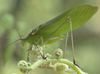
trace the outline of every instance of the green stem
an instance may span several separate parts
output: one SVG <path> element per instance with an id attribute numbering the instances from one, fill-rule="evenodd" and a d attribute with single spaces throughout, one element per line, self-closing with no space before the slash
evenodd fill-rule
<path id="1" fill-rule="evenodd" d="M 77 74 L 87 74 L 84 72 L 79 68 L 73 64 L 74 63 L 66 59 L 59 59 L 59 62 L 62 63 L 69 65 Z"/>
<path id="2" fill-rule="evenodd" d="M 26 68 L 28 69 L 32 69 L 33 70 L 39 66 L 40 65 L 44 63 L 51 62 L 56 62 L 63 63 L 68 65 L 78 74 L 87 74 L 85 73 L 81 70 L 81 69 L 76 66 L 70 61 L 66 59 L 57 59 L 59 60 L 55 59 L 49 59 L 45 60 L 41 59 L 42 60 L 39 60 L 32 65 L 33 66 Z"/>

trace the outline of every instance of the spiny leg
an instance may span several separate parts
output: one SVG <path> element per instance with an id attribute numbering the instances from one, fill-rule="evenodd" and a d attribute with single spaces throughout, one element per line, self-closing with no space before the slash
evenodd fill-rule
<path id="1" fill-rule="evenodd" d="M 70 20 L 70 24 L 71 36 L 72 47 L 73 55 L 73 61 L 74 65 L 75 65 L 80 68 L 83 69 L 78 65 L 77 65 L 75 61 L 74 48 L 73 35 L 72 29 L 72 25 L 71 18 L 69 17 L 67 18 Z"/>
<path id="2" fill-rule="evenodd" d="M 66 51 L 67 45 L 68 38 L 67 38 L 66 38 L 65 42 L 65 46 L 63 58 L 65 58 Z M 66 37 L 68 36 L 68 32 L 66 35 Z"/>

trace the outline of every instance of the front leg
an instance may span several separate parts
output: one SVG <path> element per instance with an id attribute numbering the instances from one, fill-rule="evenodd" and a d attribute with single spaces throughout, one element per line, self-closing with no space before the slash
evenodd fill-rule
<path id="1" fill-rule="evenodd" d="M 29 61 L 30 50 L 32 50 L 32 45 L 30 45 L 28 50 L 27 59 L 28 63 Z"/>

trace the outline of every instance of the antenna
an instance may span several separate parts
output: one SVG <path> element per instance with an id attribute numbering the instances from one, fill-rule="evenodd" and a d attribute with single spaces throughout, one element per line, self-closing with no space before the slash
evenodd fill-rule
<path id="1" fill-rule="evenodd" d="M 22 39 L 22 38 L 17 28 L 15 26 L 15 28 L 17 31 L 20 38 Z"/>
<path id="2" fill-rule="evenodd" d="M 0 51 L 0 53 L 3 51 L 8 47 L 14 43 L 22 39 L 19 39 L 11 43 L 5 48 L 4 49 L 4 50 Z"/>
<path id="3" fill-rule="evenodd" d="M 20 37 L 20 39 L 18 39 L 11 43 L 6 47 L 5 46 L 4 50 L 0 51 L 0 53 L 6 49 L 8 47 L 14 43 L 20 40 L 22 40 L 22 38 L 17 28 L 15 26 L 15 28 L 17 31 Z"/>

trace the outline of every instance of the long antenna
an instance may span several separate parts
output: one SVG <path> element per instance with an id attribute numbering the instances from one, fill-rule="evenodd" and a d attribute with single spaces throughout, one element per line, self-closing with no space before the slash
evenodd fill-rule
<path id="1" fill-rule="evenodd" d="M 73 63 L 76 64 L 75 61 L 74 49 L 74 45 L 73 38 L 72 26 L 71 18 L 69 17 L 67 18 L 70 20 L 70 24 L 71 36 L 72 47 L 73 55 Z"/>
<path id="2" fill-rule="evenodd" d="M 15 28 L 17 31 L 20 37 L 21 38 L 11 43 L 5 48 L 4 49 L 4 50 L 0 51 L 0 53 L 5 50 L 7 47 L 20 40 L 22 40 L 22 38 L 17 28 L 15 26 Z"/>
<path id="3" fill-rule="evenodd" d="M 7 46 L 6 47 L 5 49 L 4 47 L 4 50 L 0 51 L 0 53 L 5 50 L 7 47 L 18 41 L 22 39 L 19 39 L 11 43 Z"/>
<path id="4" fill-rule="evenodd" d="M 17 28 L 15 26 L 15 28 L 17 31 L 20 38 L 22 39 L 22 38 Z"/>

